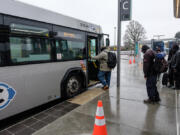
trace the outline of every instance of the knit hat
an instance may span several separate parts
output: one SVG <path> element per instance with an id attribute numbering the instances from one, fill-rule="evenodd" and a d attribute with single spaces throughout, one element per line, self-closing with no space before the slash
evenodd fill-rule
<path id="1" fill-rule="evenodd" d="M 149 48 L 147 45 L 143 45 L 141 50 L 144 54 Z"/>

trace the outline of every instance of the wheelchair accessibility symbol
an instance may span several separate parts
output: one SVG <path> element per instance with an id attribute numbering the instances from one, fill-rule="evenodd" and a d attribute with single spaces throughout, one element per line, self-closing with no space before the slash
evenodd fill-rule
<path id="1" fill-rule="evenodd" d="M 14 98 L 16 94 L 15 88 L 14 90 L 11 86 L 10 86 L 4 83 L 0 82 L 0 110 L 1 110 L 7 107 L 9 104 Z"/>

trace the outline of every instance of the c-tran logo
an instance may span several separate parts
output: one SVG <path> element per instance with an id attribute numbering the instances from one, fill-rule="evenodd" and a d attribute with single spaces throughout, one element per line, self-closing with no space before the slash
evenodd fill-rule
<path id="1" fill-rule="evenodd" d="M 1 110 L 7 107 L 9 104 L 14 98 L 16 94 L 16 93 L 15 89 L 8 85 L 8 84 L 0 82 L 0 110 Z"/>

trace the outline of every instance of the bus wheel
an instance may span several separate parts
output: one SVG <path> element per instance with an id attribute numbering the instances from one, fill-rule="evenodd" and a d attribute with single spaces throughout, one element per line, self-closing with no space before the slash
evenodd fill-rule
<path id="1" fill-rule="evenodd" d="M 78 94 L 81 90 L 81 82 L 79 77 L 78 76 L 78 75 L 73 74 L 69 76 L 67 80 L 66 87 L 66 97 L 69 98 L 73 97 Z"/>

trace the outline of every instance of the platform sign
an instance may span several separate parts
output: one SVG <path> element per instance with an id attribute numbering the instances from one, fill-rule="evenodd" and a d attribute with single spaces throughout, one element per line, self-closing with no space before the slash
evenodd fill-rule
<path id="1" fill-rule="evenodd" d="M 138 55 L 139 47 L 138 43 L 136 43 L 135 46 L 135 56 L 137 56 Z"/>
<path id="2" fill-rule="evenodd" d="M 120 13 L 121 17 L 121 21 L 127 21 L 131 20 L 131 7 L 132 3 L 131 5 L 131 0 L 121 0 L 121 2 L 120 6 L 121 4 L 120 9 L 121 10 Z"/>

